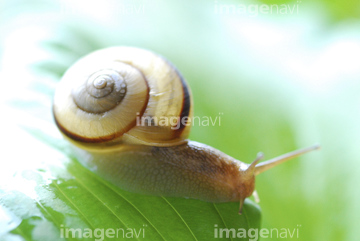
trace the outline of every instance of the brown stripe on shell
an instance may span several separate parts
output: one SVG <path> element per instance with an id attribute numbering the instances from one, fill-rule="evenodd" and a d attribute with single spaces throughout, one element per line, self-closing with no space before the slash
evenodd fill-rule
<path id="1" fill-rule="evenodd" d="M 183 89 L 183 95 L 184 95 L 182 108 L 180 116 L 180 120 L 181 120 L 184 118 L 189 116 L 191 106 L 190 93 L 187 84 L 184 79 L 182 75 L 180 74 L 178 70 L 176 70 L 176 71 L 179 76 L 180 77 Z M 182 129 L 186 127 L 187 126 L 183 124 L 182 121 L 180 121 L 180 129 Z M 185 124 L 187 124 L 186 122 Z"/>
<path id="2" fill-rule="evenodd" d="M 182 85 L 183 97 L 183 101 L 181 110 L 179 118 L 180 123 L 179 128 L 173 131 L 173 138 L 171 139 L 175 139 L 181 136 L 181 135 L 185 128 L 187 123 L 183 124 L 182 122 L 183 118 L 188 117 L 189 117 L 191 106 L 191 98 L 189 89 L 185 80 L 181 73 L 179 71 L 168 59 L 161 55 L 154 53 L 154 54 L 158 56 L 172 68 L 180 79 Z"/>
<path id="3" fill-rule="evenodd" d="M 182 120 L 187 117 L 189 117 L 191 105 L 191 100 L 190 93 L 189 89 L 185 80 L 179 71 L 173 66 L 174 69 L 179 77 L 181 81 L 183 94 L 183 99 L 182 108 L 180 114 L 179 124 L 179 128 L 175 130 L 173 136 L 174 138 L 178 138 L 182 133 L 186 126 L 187 122 L 187 119 L 185 124 Z"/>

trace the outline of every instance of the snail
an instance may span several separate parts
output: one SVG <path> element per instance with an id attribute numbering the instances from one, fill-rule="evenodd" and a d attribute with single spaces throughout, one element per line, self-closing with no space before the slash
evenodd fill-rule
<path id="1" fill-rule="evenodd" d="M 187 83 L 178 70 L 165 58 L 148 50 L 132 47 L 121 46 L 108 48 L 96 51 L 80 59 L 66 71 L 56 89 L 53 102 L 53 115 L 56 124 L 65 138 L 71 142 L 79 161 L 102 178 L 124 190 L 144 194 L 192 198 L 210 202 L 240 202 L 239 214 L 241 214 L 244 200 L 253 194 L 255 186 L 255 176 L 287 160 L 318 148 L 317 145 L 285 154 L 265 162 L 258 163 L 263 154 L 258 154 L 256 160 L 250 164 L 243 163 L 210 146 L 187 139 L 190 130 L 193 111 L 191 92 Z M 176 121 L 165 121 L 171 119 Z"/>

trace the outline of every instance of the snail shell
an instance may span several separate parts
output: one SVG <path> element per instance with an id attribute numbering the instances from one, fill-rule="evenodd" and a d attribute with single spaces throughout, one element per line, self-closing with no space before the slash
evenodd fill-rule
<path id="1" fill-rule="evenodd" d="M 260 173 L 291 158 L 318 148 L 316 146 L 292 152 L 259 164 L 260 155 L 251 165 L 241 162 L 207 145 L 187 140 L 190 129 L 189 122 L 193 114 L 192 101 L 189 87 L 179 72 L 169 61 L 151 51 L 130 47 L 113 47 L 94 52 L 76 62 L 65 74 L 56 90 L 53 106 L 53 111 L 55 122 L 64 136 L 74 144 L 74 150 L 81 163 L 108 181 L 126 190 L 144 194 L 195 198 L 206 201 L 215 202 L 240 201 L 240 214 L 244 199 L 253 193 L 255 186 L 255 176 Z M 149 121 L 143 122 L 137 123 L 137 118 Z M 176 122 L 166 121 L 171 119 Z"/>
<path id="2" fill-rule="evenodd" d="M 139 144 L 155 146 L 169 146 L 183 144 L 189 135 L 190 127 L 187 123 L 187 118 L 192 118 L 192 98 L 187 84 L 177 69 L 162 57 L 149 51 L 141 49 L 128 47 L 114 47 L 92 53 L 74 64 L 64 75 L 55 93 L 53 109 L 56 124 L 64 134 L 79 145 L 92 148 L 98 148 L 124 143 Z M 138 119 L 148 121 L 143 125 L 136 125 Z M 163 120 L 176 120 L 177 123 L 167 121 L 159 122 Z"/>

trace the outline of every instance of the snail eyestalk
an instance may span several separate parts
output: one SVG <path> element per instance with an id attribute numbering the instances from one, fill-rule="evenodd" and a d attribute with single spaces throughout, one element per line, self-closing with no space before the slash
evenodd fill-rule
<path id="1" fill-rule="evenodd" d="M 239 206 L 239 210 L 238 214 L 241 215 L 242 213 L 244 203 L 244 199 L 241 199 L 240 202 Z"/>
<path id="2" fill-rule="evenodd" d="M 260 201 L 259 195 L 258 194 L 256 190 L 254 190 L 253 194 L 252 194 L 254 198 L 256 203 L 259 203 Z"/>
<path id="3" fill-rule="evenodd" d="M 255 169 L 254 174 L 257 175 L 280 164 L 287 161 L 291 159 L 299 156 L 314 150 L 320 149 L 320 145 L 314 145 L 307 148 L 296 150 L 292 152 L 287 153 L 269 160 L 258 164 L 255 167 Z"/>
<path id="4" fill-rule="evenodd" d="M 253 191 L 254 183 L 255 179 L 254 178 L 254 172 L 257 164 L 263 157 L 264 156 L 262 152 L 259 152 L 257 155 L 256 159 L 251 163 L 245 171 L 244 173 L 243 180 L 244 183 L 251 183 L 251 185 L 244 185 L 251 188 L 250 194 L 248 188 L 241 191 L 242 195 L 243 196 L 250 196 Z M 240 200 L 239 209 L 239 213 L 241 216 L 244 203 L 244 199 L 246 198 L 242 198 Z M 249 194 L 244 194 L 247 193 Z"/>
<path id="5" fill-rule="evenodd" d="M 259 152 L 257 155 L 256 159 L 250 164 L 246 171 L 248 174 L 253 175 L 255 169 L 258 163 L 264 156 L 262 152 Z"/>

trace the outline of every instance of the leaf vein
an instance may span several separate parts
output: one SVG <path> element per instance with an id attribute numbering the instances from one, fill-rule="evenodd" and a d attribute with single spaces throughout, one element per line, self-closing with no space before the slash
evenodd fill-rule
<path id="1" fill-rule="evenodd" d="M 222 221 L 225 227 L 228 228 L 227 224 L 226 223 L 218 209 L 215 203 L 213 203 L 213 205 L 218 214 Z M 229 236 L 231 241 L 232 240 L 233 240 L 231 236 Z"/>
<path id="2" fill-rule="evenodd" d="M 144 214 L 131 202 L 122 195 L 115 189 L 104 180 L 99 177 L 93 173 L 91 173 L 94 177 L 106 186 L 116 194 L 120 197 L 124 199 L 127 202 L 147 221 L 161 237 L 164 241 L 166 241 L 165 237 L 160 233 L 160 232 Z"/>
<path id="3" fill-rule="evenodd" d="M 188 229 L 196 241 L 198 241 L 198 240 L 191 229 L 190 228 L 187 223 L 176 209 L 165 197 L 161 196 L 174 211 L 179 217 Z"/>
<path id="4" fill-rule="evenodd" d="M 56 187 L 60 192 L 71 204 L 78 212 L 80 214 L 84 217 L 85 220 L 89 225 L 93 230 L 94 228 L 94 227 L 91 223 L 90 221 L 85 215 L 77 206 L 74 202 L 72 202 L 70 198 L 66 195 L 56 183 L 57 182 L 53 182 L 55 187 Z"/>

